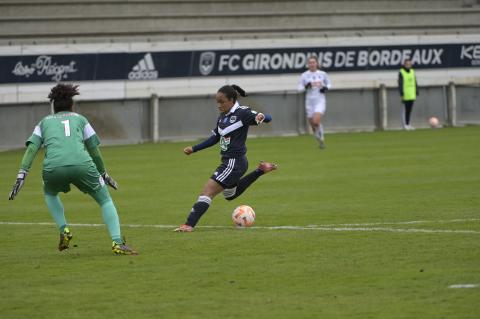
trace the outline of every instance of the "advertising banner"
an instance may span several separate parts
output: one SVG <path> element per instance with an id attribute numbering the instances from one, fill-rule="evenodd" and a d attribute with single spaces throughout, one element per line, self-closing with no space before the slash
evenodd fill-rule
<path id="1" fill-rule="evenodd" d="M 431 69 L 480 67 L 480 43 L 465 43 L 461 44 L 399 45 L 391 46 L 317 47 L 289 48 L 247 49 L 191 51 L 170 51 L 154 52 L 77 54 L 0 56 L 0 83 L 21 83 L 40 82 L 122 80 L 133 81 L 180 77 L 198 77 L 244 75 L 258 75 L 300 73 L 305 70 L 308 57 L 312 55 L 317 56 L 323 69 L 328 72 L 359 71 L 376 71 L 398 69 L 406 58 L 411 58 L 415 69 Z"/>

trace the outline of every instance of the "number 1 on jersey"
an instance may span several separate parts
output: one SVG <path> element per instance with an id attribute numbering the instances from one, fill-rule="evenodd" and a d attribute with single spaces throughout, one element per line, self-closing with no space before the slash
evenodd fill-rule
<path id="1" fill-rule="evenodd" d="M 70 132 L 70 125 L 69 120 L 65 120 L 60 122 L 63 124 L 64 124 L 64 126 L 65 136 L 68 137 L 71 135 Z"/>

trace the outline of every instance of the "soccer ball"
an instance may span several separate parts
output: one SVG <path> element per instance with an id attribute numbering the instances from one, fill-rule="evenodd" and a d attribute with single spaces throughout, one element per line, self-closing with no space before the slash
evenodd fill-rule
<path id="1" fill-rule="evenodd" d="M 253 225 L 255 221 L 256 216 L 254 211 L 250 206 L 244 205 L 243 205 L 236 207 L 232 214 L 232 220 L 234 224 L 238 227 L 249 227 Z"/>
<path id="2" fill-rule="evenodd" d="M 429 124 L 431 128 L 435 128 L 439 127 L 439 121 L 437 117 L 431 117 L 429 120 Z"/>

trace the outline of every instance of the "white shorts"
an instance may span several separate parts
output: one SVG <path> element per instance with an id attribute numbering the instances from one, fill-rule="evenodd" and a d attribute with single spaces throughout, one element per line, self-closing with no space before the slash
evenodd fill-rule
<path id="1" fill-rule="evenodd" d="M 318 113 L 325 114 L 326 110 L 326 100 L 324 96 L 308 99 L 306 99 L 305 105 L 307 118 L 312 118 L 314 114 L 314 113 Z"/>

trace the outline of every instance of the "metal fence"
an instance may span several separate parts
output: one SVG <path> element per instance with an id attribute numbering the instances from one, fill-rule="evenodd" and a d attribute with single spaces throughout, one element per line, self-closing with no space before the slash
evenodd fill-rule
<path id="1" fill-rule="evenodd" d="M 83 102 L 77 103 L 76 110 L 87 117 L 97 132 L 104 144 L 133 144 L 154 141 L 198 139 L 209 136 L 210 132 L 215 126 L 218 113 L 213 95 L 170 98 L 154 97 L 147 99 Z M 382 87 L 375 89 L 363 89 L 333 90 L 327 94 L 327 111 L 323 122 L 327 132 L 342 131 L 369 131 L 377 129 L 400 129 L 402 125 L 401 116 L 403 108 L 397 89 Z M 428 126 L 428 117 L 437 116 L 443 124 L 463 125 L 468 124 L 480 124 L 480 88 L 476 86 L 457 86 L 451 84 L 447 86 L 420 87 L 420 95 L 415 103 L 411 121 L 414 126 L 420 128 Z M 264 136 L 293 135 L 308 132 L 304 109 L 304 96 L 294 91 L 255 93 L 240 101 L 256 110 L 271 114 L 275 120 L 268 125 L 251 129 L 251 135 Z M 50 112 L 50 105 L 46 104 L 21 104 L 0 106 L 0 149 L 21 148 L 39 120 Z"/>

